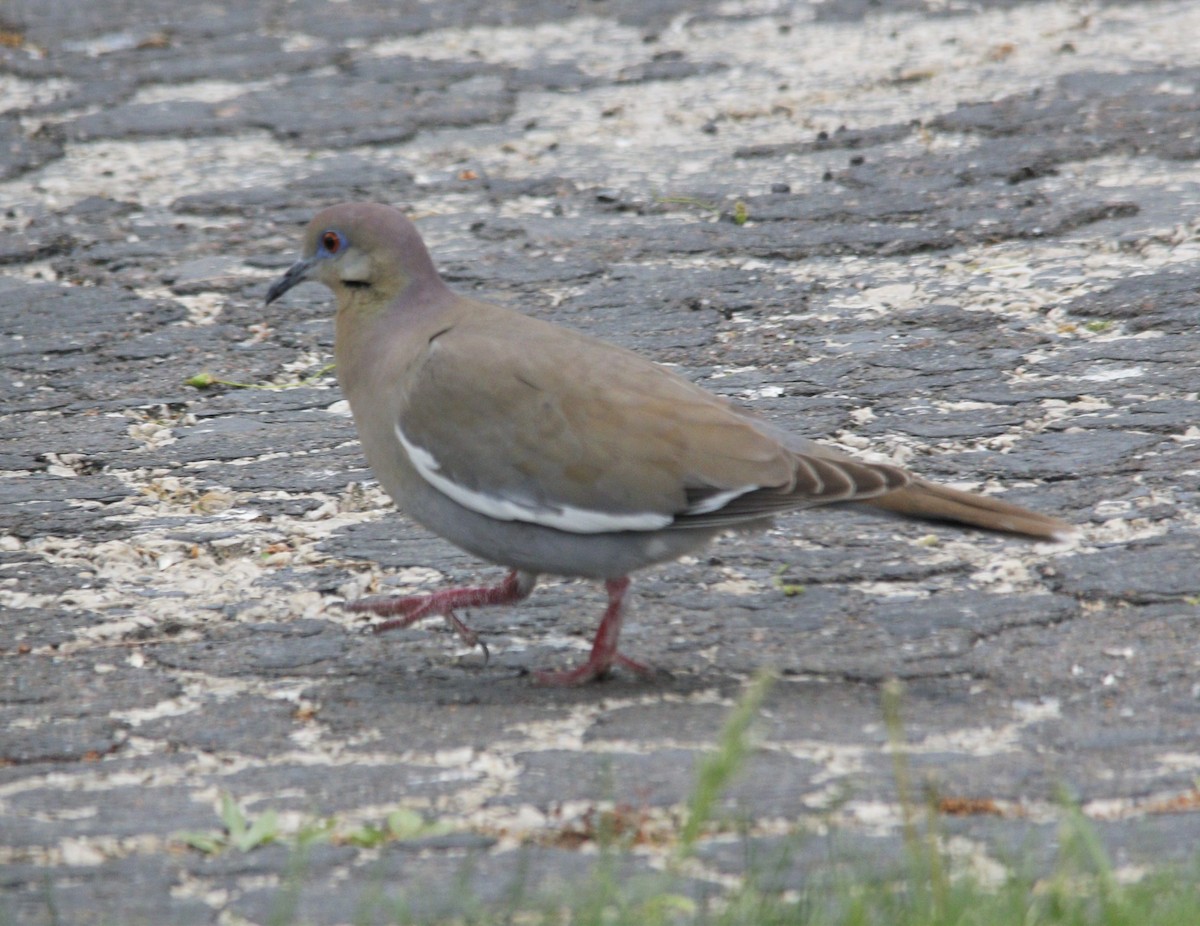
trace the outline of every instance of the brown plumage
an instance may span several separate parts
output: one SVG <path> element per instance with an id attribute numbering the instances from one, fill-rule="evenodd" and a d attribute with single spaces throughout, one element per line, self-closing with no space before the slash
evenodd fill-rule
<path id="1" fill-rule="evenodd" d="M 441 281 L 413 224 L 391 207 L 359 203 L 331 207 L 309 224 L 302 258 L 269 290 L 268 303 L 304 279 L 321 281 L 337 295 L 336 344 L 338 375 L 351 406 L 368 461 L 398 507 L 420 523 L 470 552 L 513 570 L 496 588 L 460 589 L 350 606 L 392 618 L 381 627 L 407 625 L 427 615 L 443 615 L 467 641 L 478 639 L 453 613 L 456 608 L 513 602 L 530 593 L 540 572 L 605 580 L 610 601 L 587 663 L 573 671 L 540 676 L 547 683 L 574 684 L 602 676 L 614 665 L 642 668 L 616 652 L 628 573 L 696 550 L 725 529 L 765 526 L 778 511 L 839 503 L 864 503 L 887 512 L 1048 539 L 1072 532 L 1065 522 L 995 499 L 932 484 L 895 466 L 869 463 L 782 431 L 633 352 L 507 309 L 455 294 Z"/>

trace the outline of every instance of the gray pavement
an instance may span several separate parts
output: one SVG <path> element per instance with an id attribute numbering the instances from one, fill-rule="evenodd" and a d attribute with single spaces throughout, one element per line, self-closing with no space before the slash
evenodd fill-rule
<path id="1" fill-rule="evenodd" d="M 1200 428 L 1197 260 L 1200 255 L 1200 6 L 1191 2 L 693 2 L 183 3 L 176 0 L 8 1 L 0 23 L 0 923 L 267 923 L 298 884 L 298 921 L 334 924 L 466 910 L 569 890 L 596 865 L 596 820 L 610 813 L 638 843 L 620 873 L 631 880 L 664 867 L 699 758 L 755 669 L 781 673 L 758 723 L 758 748 L 721 808 L 733 825 L 702 842 L 687 890 L 714 897 L 758 858 L 785 889 L 822 875 L 831 849 L 883 866 L 897 859 L 901 816 L 879 701 L 884 680 L 901 677 L 913 771 L 942 795 L 947 850 L 974 872 L 1021 855 L 1043 866 L 1054 856 L 1059 788 L 1073 794 L 1121 868 L 1190 858 L 1200 838 Z M 373 591 L 495 579 L 500 574 L 397 518 L 369 477 L 332 375 L 329 296 L 313 286 L 264 311 L 266 283 L 294 258 L 300 227 L 317 208 L 350 197 L 394 202 L 414 214 L 451 284 L 635 348 L 793 429 L 1076 520 L 1081 539 L 1047 546 L 836 511 L 790 515 L 768 536 L 727 538 L 702 557 L 640 575 L 625 650 L 660 670 L 568 692 L 535 688 L 526 670 L 578 661 L 600 616 L 603 595 L 587 583 L 550 582 L 521 607 L 470 615 L 492 650 L 488 666 L 436 622 L 378 638 L 337 602 Z M 178 833 L 217 830 L 223 793 L 255 817 L 274 809 L 281 842 L 244 852 L 189 849 Z M 441 826 L 365 848 L 346 836 L 407 807 Z M 340 837 L 297 854 L 296 832 L 330 819 Z"/>

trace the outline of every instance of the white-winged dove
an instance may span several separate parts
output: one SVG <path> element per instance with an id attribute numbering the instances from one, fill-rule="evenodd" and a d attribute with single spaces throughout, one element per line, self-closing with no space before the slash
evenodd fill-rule
<path id="1" fill-rule="evenodd" d="M 426 616 L 441 615 L 472 645 L 478 638 L 454 614 L 460 608 L 517 602 L 531 593 L 539 573 L 604 580 L 609 602 L 586 663 L 570 671 L 539 673 L 542 683 L 571 685 L 602 677 L 615 665 L 647 671 L 616 649 L 630 572 L 695 551 L 723 531 L 764 528 L 781 511 L 840 502 L 862 502 L 894 513 L 1043 538 L 1060 538 L 1074 531 L 1067 523 L 995 499 L 935 485 L 894 466 L 863 462 L 776 428 L 635 353 L 508 309 L 456 294 L 442 281 L 415 226 L 397 209 L 377 203 L 347 203 L 323 210 L 306 229 L 302 258 L 269 288 L 268 304 L 307 279 L 322 282 L 337 296 L 335 364 L 369 464 L 395 503 L 406 515 L 468 552 L 512 571 L 499 586 L 449 589 L 424 595 L 356 601 L 350 608 L 390 618 L 376 629 L 406 626 Z"/>

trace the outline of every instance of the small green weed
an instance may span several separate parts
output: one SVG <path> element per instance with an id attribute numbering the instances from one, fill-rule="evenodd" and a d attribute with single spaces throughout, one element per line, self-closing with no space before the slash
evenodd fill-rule
<path id="1" fill-rule="evenodd" d="M 268 809 L 251 822 L 227 791 L 221 794 L 220 818 L 224 826 L 224 832 L 210 832 L 188 831 L 177 833 L 175 839 L 208 854 L 214 854 L 230 848 L 243 852 L 247 852 L 259 846 L 275 841 L 278 836 L 278 814 L 272 809 Z"/>
<path id="2" fill-rule="evenodd" d="M 792 583 L 788 582 L 784 577 L 788 567 L 784 565 L 778 568 L 773 579 L 774 586 L 779 589 L 785 597 L 794 597 L 805 594 L 807 590 L 806 586 L 802 584 Z"/>
<path id="3" fill-rule="evenodd" d="M 382 825 L 368 824 L 346 832 L 335 832 L 333 837 L 334 841 L 347 843 L 362 847 L 374 847 L 390 841 L 407 840 L 445 834 L 454 831 L 447 823 L 426 821 L 417 811 L 406 808 L 401 808 L 389 813 Z"/>
<path id="4" fill-rule="evenodd" d="M 697 773 L 696 782 L 689 800 L 686 817 L 679 839 L 678 853 L 681 858 L 691 854 L 700 835 L 712 819 L 716 802 L 745 762 L 752 748 L 749 734 L 751 726 L 774 680 L 774 676 L 767 671 L 757 674 L 732 710 L 719 735 L 716 749 L 701 761 Z"/>
<path id="5" fill-rule="evenodd" d="M 408 840 L 446 834 L 454 830 L 450 825 L 437 821 L 428 821 L 413 809 L 402 808 L 392 811 L 381 824 L 367 824 L 343 830 L 332 817 L 308 821 L 293 834 L 285 834 L 280 831 L 278 813 L 270 808 L 251 821 L 229 793 L 222 793 L 220 818 L 225 828 L 221 831 L 181 831 L 173 836 L 176 840 L 207 854 L 214 854 L 230 849 L 245 852 L 273 842 L 284 842 L 297 848 L 304 848 L 321 841 L 371 848 L 387 842 Z"/>
<path id="6" fill-rule="evenodd" d="M 203 372 L 195 374 L 184 381 L 185 385 L 191 386 L 198 389 L 202 389 L 217 385 L 222 385 L 234 388 L 247 389 L 256 389 L 274 391 L 281 391 L 309 386 L 334 369 L 336 365 L 330 362 L 309 376 L 295 383 L 280 384 L 266 383 L 244 383 L 220 379 L 207 372 Z"/>

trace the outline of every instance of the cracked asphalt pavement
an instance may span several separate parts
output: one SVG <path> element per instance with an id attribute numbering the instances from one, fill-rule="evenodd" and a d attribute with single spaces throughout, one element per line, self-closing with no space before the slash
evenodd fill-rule
<path id="1" fill-rule="evenodd" d="M 941 794 L 949 849 L 968 864 L 1054 854 L 1059 789 L 1074 796 L 1120 868 L 1192 858 L 1200 836 L 1200 338 L 1195 264 L 1200 256 L 1200 7 L 1186 0 L 906 2 L 707 0 L 389 3 L 8 0 L 0 15 L 0 923 L 268 923 L 295 859 L 286 843 L 209 855 L 185 845 L 181 831 L 217 831 L 223 793 L 253 817 L 274 809 L 282 835 L 329 817 L 345 832 L 407 807 L 439 827 L 369 848 L 339 839 L 310 849 L 298 901 L 306 923 L 389 921 L 381 896 L 425 916 L 498 901 L 522 878 L 530 895 L 566 891 L 593 867 L 597 813 L 632 818 L 638 848 L 622 864 L 628 877 L 662 868 L 701 757 L 751 674 L 766 667 L 780 674 L 759 717 L 755 752 L 721 807 L 739 826 L 701 841 L 687 890 L 713 897 L 759 858 L 787 890 L 828 864 L 824 836 L 797 852 L 795 835 L 834 823 L 841 851 L 880 867 L 902 858 L 901 813 L 879 701 L 884 681 L 899 677 L 913 774 Z M 527 669 L 576 662 L 595 628 L 604 596 L 590 584 L 551 580 L 520 606 L 471 616 L 493 655 L 486 666 L 438 621 L 380 637 L 337 604 L 365 593 L 491 580 L 501 574 L 397 517 L 369 475 L 331 371 L 331 300 L 314 286 L 264 309 L 267 283 L 294 259 L 301 226 L 320 207 L 345 199 L 386 200 L 412 213 L 451 285 L 632 347 L 798 432 L 1065 517 L 1083 529 L 1069 544 L 1036 544 L 842 511 L 796 512 L 763 536 L 724 538 L 705 555 L 638 575 L 625 650 L 660 671 L 563 692 L 534 687 Z"/>

